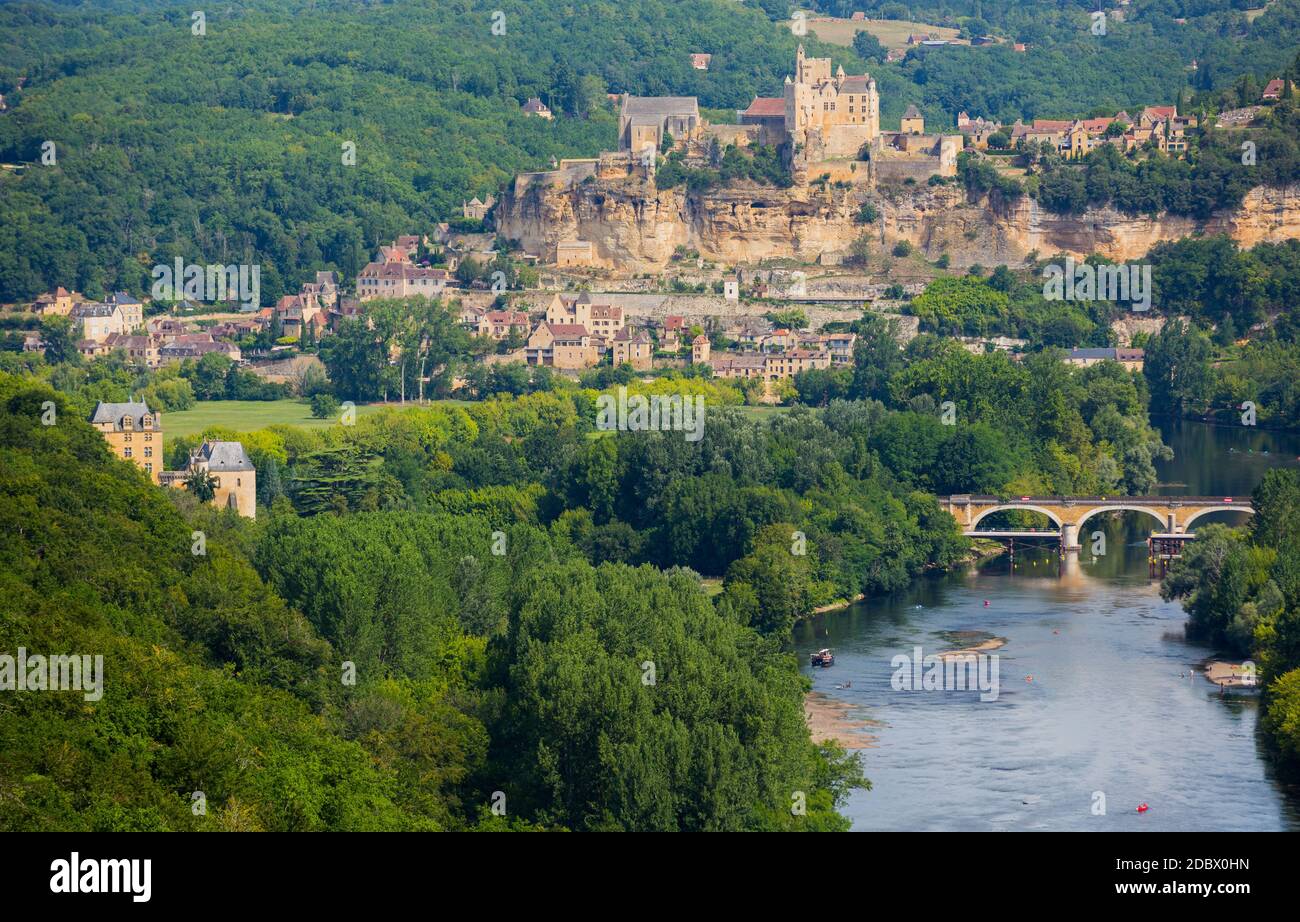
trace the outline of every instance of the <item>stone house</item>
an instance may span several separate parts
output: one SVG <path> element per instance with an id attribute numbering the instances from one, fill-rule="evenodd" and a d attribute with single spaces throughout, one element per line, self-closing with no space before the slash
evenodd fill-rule
<path id="1" fill-rule="evenodd" d="M 643 331 L 633 332 L 625 327 L 612 339 L 612 365 L 630 364 L 635 371 L 647 371 L 653 368 L 653 343 L 648 334 Z"/>
<path id="2" fill-rule="evenodd" d="M 199 448 L 194 450 L 182 470 L 163 472 L 159 482 L 172 488 L 185 489 L 187 480 L 195 471 L 208 473 L 215 480 L 212 504 L 218 508 L 230 509 L 245 517 L 252 519 L 256 517 L 256 469 L 239 441 L 205 440 Z"/>
<path id="3" fill-rule="evenodd" d="M 153 412 L 144 401 L 131 401 L 123 403 L 98 402 L 89 422 L 104 438 L 113 454 L 140 467 L 154 483 L 159 483 L 163 464 L 163 435 L 160 414 Z"/>
<path id="4" fill-rule="evenodd" d="M 573 370 L 590 367 L 596 364 L 599 358 L 598 349 L 586 327 L 578 324 L 559 324 L 544 322 L 539 324 L 530 336 L 525 348 L 525 360 L 527 364 Z"/>

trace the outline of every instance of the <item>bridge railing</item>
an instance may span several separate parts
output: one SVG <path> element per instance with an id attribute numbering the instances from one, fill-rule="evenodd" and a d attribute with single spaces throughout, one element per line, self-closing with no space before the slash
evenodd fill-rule
<path id="1" fill-rule="evenodd" d="M 937 497 L 939 502 L 957 505 L 999 505 L 1027 503 L 1065 505 L 1080 504 L 1115 504 L 1169 506 L 1249 505 L 1250 497 L 1239 498 L 1220 496 L 1207 497 L 1203 496 L 1007 496 L 963 494 Z"/>

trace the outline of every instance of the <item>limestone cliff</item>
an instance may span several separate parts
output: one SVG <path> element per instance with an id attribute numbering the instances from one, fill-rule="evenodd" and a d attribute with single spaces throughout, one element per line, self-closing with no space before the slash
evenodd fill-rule
<path id="1" fill-rule="evenodd" d="M 853 241 L 868 230 L 877 241 L 908 240 L 930 259 L 947 252 L 954 266 L 1017 264 L 1032 250 L 1045 257 L 1061 251 L 1082 256 L 1096 251 L 1116 260 L 1137 259 L 1155 244 L 1197 233 L 1227 233 L 1244 246 L 1300 237 L 1300 186 L 1252 189 L 1239 207 L 1202 221 L 1178 216 L 1128 216 L 1106 207 L 1078 215 L 1055 215 L 1027 196 L 1011 204 L 969 200 L 962 189 L 949 185 L 902 187 L 882 191 L 875 199 L 882 221 L 868 229 L 854 221 L 864 193 L 859 189 L 798 187 L 785 190 L 751 184 L 690 194 L 683 188 L 658 190 L 651 183 L 603 180 L 592 177 L 580 182 L 517 182 L 501 201 L 494 218 L 501 233 L 548 261 L 554 258 L 556 243 L 571 240 L 592 241 L 597 264 L 626 273 L 653 272 L 667 266 L 677 246 L 696 250 L 706 259 L 731 264 L 752 263 L 771 258 L 791 258 L 810 263 L 837 264 L 847 254 Z"/>

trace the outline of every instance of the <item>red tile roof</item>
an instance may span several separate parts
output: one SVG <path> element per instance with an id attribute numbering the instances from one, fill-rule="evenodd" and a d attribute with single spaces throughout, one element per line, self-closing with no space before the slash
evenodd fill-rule
<path id="1" fill-rule="evenodd" d="M 785 103 L 784 98 L 769 98 L 755 97 L 748 108 L 741 114 L 756 117 L 785 117 Z"/>
<path id="2" fill-rule="evenodd" d="M 581 324 L 546 324 L 549 330 L 553 336 L 558 338 L 565 337 L 584 337 L 589 334 L 585 326 Z"/>

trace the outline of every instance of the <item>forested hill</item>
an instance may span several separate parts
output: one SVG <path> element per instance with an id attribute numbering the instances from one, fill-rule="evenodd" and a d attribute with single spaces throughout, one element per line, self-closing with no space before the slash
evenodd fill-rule
<path id="1" fill-rule="evenodd" d="M 991 30 L 1034 43 L 1026 54 L 1003 46 L 927 48 L 894 65 L 791 32 L 785 0 L 740 5 L 730 0 L 640 0 L 636 3 L 533 0 L 256 0 L 207 10 L 203 36 L 193 34 L 192 5 L 140 0 L 77 4 L 44 1 L 0 5 L 0 88 L 10 108 L 0 115 L 0 162 L 30 165 L 20 173 L 0 171 L 0 302 L 28 298 L 59 283 L 96 295 L 115 287 L 144 292 L 148 266 L 175 258 L 259 262 L 265 302 L 326 267 L 354 276 L 378 243 L 459 214 L 461 200 L 495 190 L 513 173 L 614 145 L 616 121 L 606 92 L 697 95 L 706 108 L 744 107 L 754 94 L 778 94 L 799 41 L 855 73 L 869 68 L 879 81 L 886 125 L 914 102 L 937 124 L 950 124 L 958 109 L 1004 119 L 1063 116 L 1175 100 L 1184 88 L 1227 85 L 1247 70 L 1260 80 L 1279 71 L 1300 43 L 1300 0 L 1278 0 L 1250 24 L 1230 0 L 1136 0 L 1103 37 L 1091 35 L 1085 4 L 1038 2 L 917 11 L 959 25 L 984 14 Z M 552 122 L 521 116 L 518 104 L 537 94 L 561 116 Z M 712 52 L 710 71 L 693 70 L 689 53 Z M 53 140 L 58 162 L 40 166 L 42 143 Z M 870 12 L 912 13 L 909 7 L 866 3 Z M 356 166 L 343 165 L 342 145 L 356 143 Z"/>
<path id="2" fill-rule="evenodd" d="M 714 608 L 695 574 L 610 563 L 593 566 L 568 542 L 533 524 L 431 510 L 298 517 L 289 510 L 262 509 L 256 523 L 199 504 L 187 492 L 154 487 L 136 466 L 112 457 L 103 439 L 56 392 L 0 373 L 0 650 L 38 655 L 102 656 L 100 698 L 72 690 L 7 693 L 0 708 L 0 819 L 1 830 L 325 830 L 530 828 L 687 830 L 844 829 L 849 824 L 835 812 L 849 788 L 863 783 L 857 763 L 836 750 L 813 747 L 803 715 L 804 681 L 783 643 Z M 489 548 L 502 528 L 509 552 L 496 557 Z M 806 813 L 790 811 L 792 791 L 807 795 Z M 43 424 L 46 400 L 57 405 L 54 425 Z M 647 660 L 655 665 L 654 681 L 643 681 Z M 452 418 L 434 408 L 425 422 Z"/>

